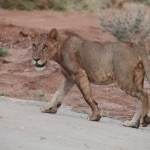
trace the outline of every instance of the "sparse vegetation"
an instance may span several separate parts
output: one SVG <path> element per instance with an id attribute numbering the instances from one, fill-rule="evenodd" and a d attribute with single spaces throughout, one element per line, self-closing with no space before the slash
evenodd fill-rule
<path id="1" fill-rule="evenodd" d="M 40 91 L 37 93 L 38 98 L 39 97 L 44 97 L 44 93 Z"/>
<path id="2" fill-rule="evenodd" d="M 76 10 L 80 11 L 84 10 L 93 11 L 95 10 L 94 2 L 96 4 L 99 9 L 114 8 L 118 8 L 122 9 L 125 2 L 136 2 L 141 3 L 146 5 L 150 5 L 150 0 L 0 0 L 0 7 L 6 9 L 12 9 L 27 10 L 31 10 L 35 9 L 46 10 L 50 9 L 62 11 L 71 10 Z"/>
<path id="3" fill-rule="evenodd" d="M 73 10 L 84 11 L 95 11 L 95 8 L 94 3 L 96 4 L 99 9 L 104 9 L 113 7 L 116 8 L 122 8 L 125 1 L 125 0 L 89 0 L 0 0 L 0 7 L 6 9 L 12 9 L 27 10 L 38 9 L 42 10 L 46 10 L 51 9 L 59 11 Z"/>
<path id="4" fill-rule="evenodd" d="M 4 56 L 8 55 L 8 50 L 4 48 L 0 47 L 0 57 L 4 57 Z"/>
<path id="5" fill-rule="evenodd" d="M 9 94 L 8 94 L 4 92 L 5 93 L 0 93 L 0 96 L 7 96 L 8 98 Z"/>
<path id="6" fill-rule="evenodd" d="M 63 11 L 68 10 L 77 10 L 79 11 L 83 10 L 94 11 L 94 6 L 92 2 L 93 1 L 81 0 L 52 0 L 53 2 L 53 9 L 55 10 L 59 10 Z"/>
<path id="7" fill-rule="evenodd" d="M 102 26 L 104 30 L 102 31 L 107 32 L 108 32 L 115 36 L 116 37 L 118 41 L 132 41 L 132 40 L 136 41 L 143 40 L 149 35 L 150 31 L 150 21 L 145 21 L 144 16 L 145 18 L 145 12 L 143 12 L 140 10 L 138 10 L 137 13 L 127 12 L 123 14 L 119 13 L 115 13 L 113 12 L 111 17 L 107 20 L 104 19 L 104 17 L 99 17 L 100 21 L 100 25 Z"/>
<path id="8" fill-rule="evenodd" d="M 122 9 L 125 2 L 125 0 L 92 0 L 96 8 L 97 7 L 99 9 L 116 8 Z"/>
<path id="9" fill-rule="evenodd" d="M 146 5 L 150 5 L 150 0 L 132 0 L 135 2 L 141 3 Z"/>
<path id="10" fill-rule="evenodd" d="M 91 12 L 94 8 L 92 1 L 82 0 L 25 0 L 0 0 L 0 7 L 4 8 L 5 9 L 15 9 L 24 10 L 41 9 L 39 10 L 52 9 L 61 11 L 70 10 L 91 10 Z"/>
<path id="11" fill-rule="evenodd" d="M 52 0 L 2 0 L 0 1 L 0 5 L 2 8 L 9 9 L 16 9 L 25 10 L 40 9 L 47 9 L 52 8 L 52 4 L 53 5 L 51 1 Z"/>
<path id="12" fill-rule="evenodd" d="M 84 110 L 80 110 L 76 111 L 77 113 L 88 114 L 88 111 Z"/>

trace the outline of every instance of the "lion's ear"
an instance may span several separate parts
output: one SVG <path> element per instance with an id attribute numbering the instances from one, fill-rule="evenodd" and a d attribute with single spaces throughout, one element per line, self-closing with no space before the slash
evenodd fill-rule
<path id="1" fill-rule="evenodd" d="M 58 30 L 54 28 L 54 29 L 51 30 L 48 35 L 48 39 L 53 41 L 56 42 L 57 42 L 59 37 Z"/>
<path id="2" fill-rule="evenodd" d="M 38 35 L 38 33 L 32 29 L 30 29 L 28 34 L 31 41 L 33 41 Z"/>

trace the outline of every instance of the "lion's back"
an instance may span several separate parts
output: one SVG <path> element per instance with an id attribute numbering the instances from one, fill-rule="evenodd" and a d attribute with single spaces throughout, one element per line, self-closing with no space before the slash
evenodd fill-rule
<path id="1" fill-rule="evenodd" d="M 127 72 L 130 74 L 136 66 L 139 61 L 138 57 L 137 48 L 139 47 L 131 47 L 133 46 L 127 43 L 118 43 L 120 42 L 112 43 L 106 43 L 102 44 L 98 42 L 96 42 L 84 41 L 80 50 L 79 51 L 79 55 L 82 67 L 87 73 L 89 78 L 94 83 L 103 84 L 103 81 L 105 81 L 104 84 L 110 84 L 115 76 L 119 77 L 120 79 L 120 76 L 124 76 Z"/>

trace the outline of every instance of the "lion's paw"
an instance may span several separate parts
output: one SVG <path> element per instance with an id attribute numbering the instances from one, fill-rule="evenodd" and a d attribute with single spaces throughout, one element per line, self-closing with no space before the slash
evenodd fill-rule
<path id="1" fill-rule="evenodd" d="M 148 116 L 147 115 L 144 119 L 144 121 L 148 124 L 150 124 L 150 117 Z"/>
<path id="2" fill-rule="evenodd" d="M 41 108 L 41 112 L 44 113 L 56 113 L 57 111 L 57 107 L 51 107 L 48 105 L 49 106 L 45 106 Z"/>
<path id="3" fill-rule="evenodd" d="M 95 115 L 93 114 L 91 115 L 89 115 L 88 118 L 89 121 L 99 121 L 101 117 L 100 114 Z"/>
<path id="4" fill-rule="evenodd" d="M 148 127 L 146 126 L 150 125 L 150 117 L 146 116 L 143 120 L 142 125 L 144 127 Z"/>
<path id="5" fill-rule="evenodd" d="M 124 121 L 123 125 L 127 127 L 138 128 L 139 128 L 140 123 L 136 123 L 131 120 L 132 121 L 125 120 L 127 121 Z"/>

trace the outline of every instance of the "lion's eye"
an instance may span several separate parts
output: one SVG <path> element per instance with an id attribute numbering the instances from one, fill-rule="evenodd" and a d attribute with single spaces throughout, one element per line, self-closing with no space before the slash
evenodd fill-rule
<path id="1" fill-rule="evenodd" d="M 33 49 L 37 48 L 36 47 L 36 45 L 34 44 L 32 44 Z"/>
<path id="2" fill-rule="evenodd" d="M 43 49 L 45 50 L 49 47 L 47 45 L 44 45 Z"/>

